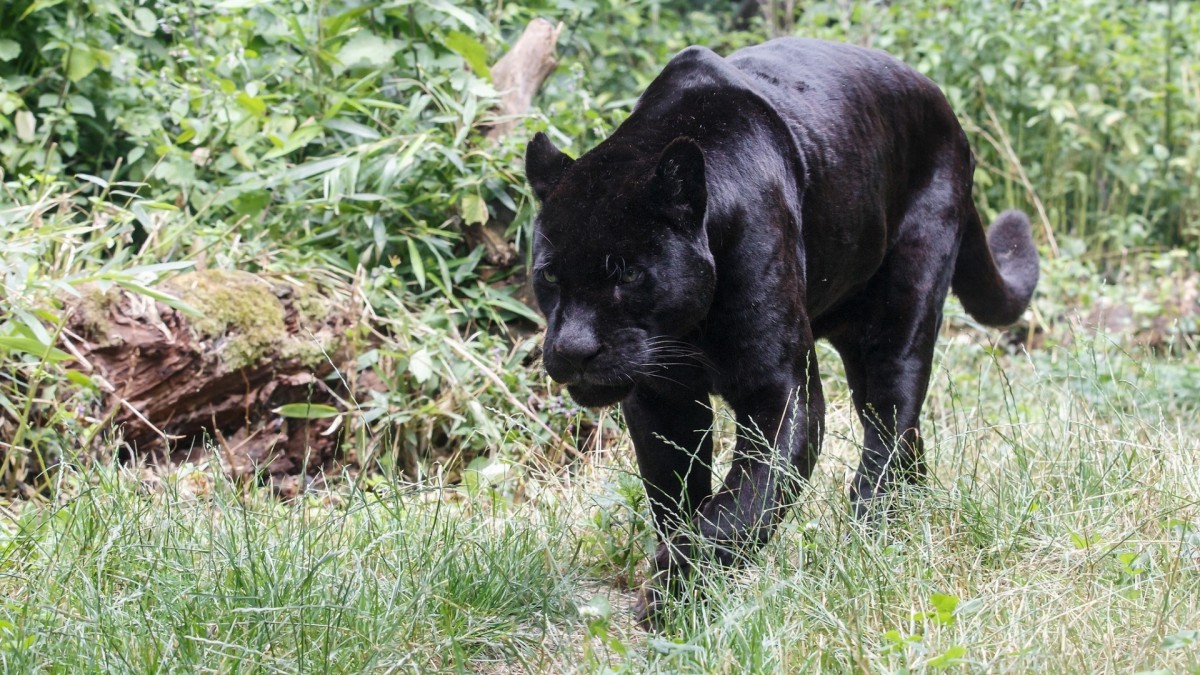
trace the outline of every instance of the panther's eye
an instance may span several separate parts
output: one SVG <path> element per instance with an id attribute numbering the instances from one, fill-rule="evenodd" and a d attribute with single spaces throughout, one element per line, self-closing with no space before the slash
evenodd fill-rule
<path id="1" fill-rule="evenodd" d="M 639 280 L 642 276 L 642 272 L 640 269 L 633 267 L 629 267 L 623 270 L 619 278 L 619 283 L 624 284 L 630 284 Z"/>
<path id="2" fill-rule="evenodd" d="M 546 268 L 541 268 L 538 273 L 542 280 L 546 283 L 553 285 L 559 284 L 559 279 L 558 275 Z"/>

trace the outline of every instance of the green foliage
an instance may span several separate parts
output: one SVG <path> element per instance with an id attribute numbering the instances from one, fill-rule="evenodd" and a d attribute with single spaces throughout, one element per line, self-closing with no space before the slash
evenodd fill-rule
<path id="1" fill-rule="evenodd" d="M 497 31 L 480 13 L 448 3 L 399 2 L 389 3 L 331 2 L 288 3 L 164 2 L 130 11 L 119 2 L 73 0 L 55 3 L 10 3 L 0 35 L 21 47 L 20 56 L 0 65 L 0 95 L 10 133 L 0 144 L 0 163 L 9 175 L 35 172 L 58 176 L 82 173 L 144 182 L 157 200 L 282 243 L 301 256 L 352 271 L 360 264 L 391 263 L 416 293 L 452 293 L 479 261 L 456 251 L 458 215 L 454 206 L 482 195 L 515 215 L 528 201 L 511 161 L 516 143 L 486 148 L 472 129 L 483 120 L 496 93 L 486 79 L 462 69 L 463 60 L 483 66 L 484 47 L 474 36 L 495 42 Z M 53 38 L 38 50 L 35 35 Z M 484 220 L 475 201 L 474 221 Z"/>
<path id="2" fill-rule="evenodd" d="M 652 554 L 657 543 L 657 536 L 652 523 L 647 516 L 645 494 L 638 476 L 631 473 L 620 473 L 615 476 L 615 482 L 604 485 L 602 491 L 594 497 L 596 504 L 591 516 L 591 523 L 581 540 L 582 551 L 592 563 L 595 574 L 619 586 L 629 588 L 636 586 L 638 566 Z"/>
<path id="3" fill-rule="evenodd" d="M 515 158 L 526 135 L 520 132 L 495 147 L 475 133 L 496 96 L 487 67 L 526 20 L 539 15 L 570 22 L 561 42 L 562 62 L 540 100 L 544 117 L 530 121 L 528 131 L 545 127 L 577 153 L 606 136 L 669 56 L 691 42 L 727 51 L 764 38 L 763 29 L 729 32 L 730 16 L 681 3 L 547 0 L 520 5 L 333 1 L 229 3 L 169 1 L 131 8 L 114 0 L 10 2 L 0 13 L 0 147 L 0 163 L 10 175 L 32 171 L 61 176 L 81 173 L 147 182 L 154 198 L 305 247 L 325 261 L 352 270 L 359 264 L 390 263 L 414 292 L 453 292 L 454 272 L 472 275 L 474 264 L 456 253 L 459 225 L 502 214 L 519 246 L 532 208 Z M 1056 237 L 1078 237 L 1091 245 L 1180 244 L 1196 240 L 1199 104 L 1187 74 L 1196 68 L 1200 15 L 1190 3 L 1100 1 L 951 3 L 916 0 L 900 4 L 805 3 L 795 32 L 880 46 L 918 67 L 944 87 L 974 138 L 984 202 L 994 209 L 1040 201 Z"/>
<path id="4" fill-rule="evenodd" d="M 976 176 L 979 196 L 993 213 L 1015 204 L 1040 215 L 1042 208 L 1055 237 L 1080 239 L 1091 249 L 1152 245 L 1195 246 L 1200 240 L 1200 187 L 1194 178 L 1200 170 L 1200 94 L 1193 75 L 1200 64 L 1200 12 L 1194 3 L 1111 0 L 950 2 L 917 0 L 888 6 L 857 2 L 851 11 L 843 11 L 844 3 L 810 3 L 797 30 L 804 34 L 863 42 L 889 51 L 922 71 L 942 86 L 967 129 L 980 164 Z"/>

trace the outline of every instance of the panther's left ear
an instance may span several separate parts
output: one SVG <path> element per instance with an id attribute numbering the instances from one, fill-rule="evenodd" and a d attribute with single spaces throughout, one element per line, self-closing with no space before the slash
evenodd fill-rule
<path id="1" fill-rule="evenodd" d="M 538 132 L 526 147 L 526 175 L 538 200 L 544 203 L 567 169 L 575 162 L 555 146 L 545 133 Z"/>
<path id="2" fill-rule="evenodd" d="M 670 217 L 681 224 L 697 227 L 703 223 L 707 204 L 707 191 L 705 173 L 705 160 L 703 151 L 692 139 L 680 136 L 673 140 L 661 154 L 653 178 L 655 198 L 662 200 Z"/>

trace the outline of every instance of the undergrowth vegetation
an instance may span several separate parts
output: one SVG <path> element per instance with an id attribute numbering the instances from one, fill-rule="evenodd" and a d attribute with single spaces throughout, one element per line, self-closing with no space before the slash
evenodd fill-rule
<path id="1" fill-rule="evenodd" d="M 844 487 L 861 451 L 855 413 L 832 353 L 822 353 L 829 410 L 826 449 L 812 482 L 778 537 L 741 572 L 704 571 L 693 602 L 676 607 L 663 634 L 644 633 L 630 622 L 628 585 L 654 542 L 630 453 L 603 449 L 565 473 L 512 464 L 475 470 L 458 486 L 376 484 L 371 490 L 316 494 L 286 504 L 191 466 L 167 476 L 110 465 L 59 473 L 57 505 L 12 504 L 0 534 L 0 663 L 6 671 L 262 670 L 272 672 L 873 672 L 961 667 L 980 672 L 1193 671 L 1200 666 L 1200 489 L 1195 470 L 1200 364 L 1158 361 L 1091 335 L 1075 344 L 1017 356 L 980 343 L 951 342 L 942 350 L 930 399 L 931 486 L 900 495 L 896 517 L 883 532 L 866 532 L 850 518 Z M 725 423 L 717 434 L 727 462 L 732 429 Z"/>
<path id="2" fill-rule="evenodd" d="M 343 427 L 369 437 L 369 456 L 389 460 L 401 449 L 407 472 L 429 459 L 503 452 L 511 435 L 538 445 L 561 445 L 553 429 L 595 429 L 581 411 L 554 399 L 543 378 L 520 366 L 530 359 L 538 316 L 520 300 L 533 206 L 518 158 L 532 131 L 545 130 L 578 155 L 610 132 L 670 54 L 690 43 L 708 44 L 723 52 L 783 32 L 853 41 L 891 50 L 941 83 L 964 122 L 978 156 L 977 194 L 986 216 L 1013 205 L 1030 211 L 1054 276 L 1061 269 L 1120 278 L 1127 253 L 1178 246 L 1189 252 L 1169 264 L 1194 269 L 1200 160 L 1200 85 L 1195 78 L 1200 15 L 1191 4 L 1104 1 L 945 3 L 807 3 L 795 16 L 753 20 L 737 31 L 721 6 L 615 1 L 500 3 L 203 0 L 130 5 L 112 0 L 19 1 L 0 7 L 0 227 L 4 227 L 4 301 L 0 305 L 0 423 L 19 452 L 7 464 L 59 453 L 99 434 L 104 418 L 64 414 L 54 401 L 86 395 L 91 382 L 49 347 L 64 322 L 63 303 L 90 283 L 151 293 L 155 280 L 191 266 L 337 278 L 362 293 L 389 339 L 360 357 L 357 366 L 383 372 L 389 394 L 362 403 L 369 412 Z M 488 70 L 531 17 L 563 21 L 559 64 L 523 125 L 495 143 L 482 137 L 497 97 Z M 497 223 L 517 256 L 514 264 L 495 264 L 463 235 L 465 226 Z M 1162 330 L 1187 336 L 1196 322 L 1184 307 Z M 1143 315 L 1156 306 L 1153 300 L 1136 305 Z M 1062 318 L 1057 305 L 1042 323 Z"/>
<path id="3" fill-rule="evenodd" d="M 1195 3 L 1076 0 L 768 3 L 796 11 L 736 22 L 734 3 L 663 0 L 539 0 L 485 3 L 450 0 L 13 0 L 0 7 L 0 494 L 0 589 L 0 667 L 6 671 L 282 670 L 335 672 L 461 670 L 778 672 L 966 668 L 991 671 L 1200 670 L 1200 513 L 1197 509 L 1200 295 L 1200 8 Z M 861 533 L 846 516 L 844 481 L 858 455 L 856 424 L 833 352 L 822 353 L 830 415 L 826 455 L 797 514 L 745 575 L 704 574 L 704 601 L 681 607 L 662 636 L 631 628 L 625 608 L 653 536 L 617 414 L 581 410 L 547 380 L 536 363 L 539 317 L 522 299 L 534 206 L 519 160 L 527 139 L 541 129 L 574 156 L 606 137 L 673 53 L 692 43 L 726 52 L 784 33 L 843 40 L 886 49 L 927 74 L 945 90 L 977 153 L 976 196 L 986 219 L 1011 206 L 1029 211 L 1044 260 L 1041 289 L 1025 321 L 995 343 L 951 305 L 939 372 L 926 408 L 936 482 L 903 498 L 902 514 L 883 535 Z M 117 461 L 121 442 L 98 382 L 60 339 L 79 297 L 117 287 L 192 314 L 159 283 L 187 269 L 239 270 L 320 281 L 362 301 L 362 349 L 336 378 L 377 377 L 381 385 L 335 410 L 343 445 L 361 470 L 335 489 L 285 503 L 201 464 L 164 472 Z M 557 67 L 514 132 L 486 139 L 498 98 L 489 69 L 535 16 L 562 22 Z M 500 263 L 466 233 L 481 224 L 495 227 L 515 255 Z"/>

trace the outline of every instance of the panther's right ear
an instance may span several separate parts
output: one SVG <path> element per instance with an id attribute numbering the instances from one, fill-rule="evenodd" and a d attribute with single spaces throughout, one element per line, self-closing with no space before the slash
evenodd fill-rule
<path id="1" fill-rule="evenodd" d="M 527 146 L 525 158 L 526 175 L 538 200 L 544 202 L 567 170 L 574 161 L 555 147 L 545 133 L 538 132 Z"/>

